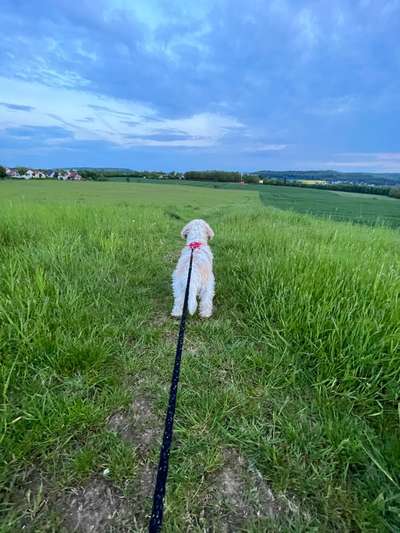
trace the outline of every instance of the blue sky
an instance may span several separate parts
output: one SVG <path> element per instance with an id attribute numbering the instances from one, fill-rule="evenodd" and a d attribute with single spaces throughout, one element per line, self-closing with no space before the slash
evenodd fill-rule
<path id="1" fill-rule="evenodd" d="M 100 166 L 176 170 L 216 168 L 246 170 L 269 169 L 325 169 L 400 172 L 400 0 L 319 0 L 199 0 L 193 2 L 175 0 L 2 0 L 0 15 L 0 162 L 5 165 L 54 166 Z"/>

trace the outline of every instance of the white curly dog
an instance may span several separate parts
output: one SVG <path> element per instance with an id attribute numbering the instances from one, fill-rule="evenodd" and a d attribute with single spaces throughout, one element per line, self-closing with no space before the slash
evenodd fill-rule
<path id="1" fill-rule="evenodd" d="M 182 238 L 186 239 L 186 245 L 183 249 L 172 278 L 173 284 L 174 303 L 171 315 L 175 317 L 180 317 L 182 313 L 192 246 L 194 247 L 191 280 L 189 293 L 188 306 L 189 313 L 193 315 L 197 308 L 197 298 L 200 297 L 200 316 L 204 318 L 211 317 L 213 310 L 213 301 L 215 289 L 215 280 L 212 268 L 213 266 L 213 256 L 210 248 L 208 245 L 208 240 L 214 238 L 214 233 L 210 226 L 203 220 L 199 219 L 195 219 L 190 222 L 182 229 L 181 234 Z"/>

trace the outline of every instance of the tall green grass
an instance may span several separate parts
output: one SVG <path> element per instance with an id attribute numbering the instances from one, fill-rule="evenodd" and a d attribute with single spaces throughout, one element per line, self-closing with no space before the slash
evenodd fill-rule
<path id="1" fill-rule="evenodd" d="M 351 523 L 342 522 L 341 527 L 357 527 L 364 531 L 399 527 L 400 494 L 399 473 L 400 466 L 399 397 L 400 369 L 400 234 L 377 228 L 367 230 L 356 226 L 317 221 L 311 218 L 269 211 L 244 218 L 242 214 L 226 216 L 223 227 L 223 265 L 230 264 L 231 275 L 227 281 L 230 304 L 236 308 L 242 325 L 241 336 L 251 340 L 249 356 L 265 379 L 265 399 L 269 414 L 264 420 L 262 444 L 253 450 L 266 474 L 301 490 L 306 489 L 321 511 L 328 516 L 343 503 L 350 508 Z M 340 523 L 330 523 L 332 530 Z M 382 510 L 383 519 L 376 519 Z"/>
<path id="2" fill-rule="evenodd" d="M 203 509 L 222 463 L 223 450 L 234 448 L 260 471 L 274 492 L 288 494 L 303 509 L 295 522 L 284 516 L 275 525 L 265 518 L 250 517 L 243 530 L 398 531 L 400 527 L 400 438 L 398 393 L 400 377 L 400 235 L 396 231 L 321 220 L 269 208 L 238 206 L 181 206 L 177 188 L 176 207 L 157 199 L 157 206 L 119 205 L 105 196 L 99 204 L 51 201 L 40 204 L 15 199 L 0 211 L 0 382 L 2 405 L 0 484 L 4 531 L 14 531 L 27 521 L 34 527 L 56 527 L 51 501 L 32 516 L 24 497 L 24 484 L 34 471 L 42 473 L 56 503 L 66 487 L 74 487 L 109 468 L 112 481 L 129 495 L 135 492 L 135 476 L 142 461 L 136 450 L 106 429 L 107 416 L 125 406 L 143 389 L 152 397 L 155 411 L 163 417 L 178 324 L 167 317 L 171 306 L 170 275 L 181 245 L 179 231 L 185 219 L 204 215 L 217 232 L 213 245 L 217 283 L 215 316 L 209 322 L 193 318 L 188 323 L 167 500 L 166 531 L 208 528 Z M 213 526 L 217 531 L 225 517 L 214 516 Z M 96 194 L 100 195 L 102 184 L 96 184 Z M 156 462 L 156 449 L 149 458 Z"/>

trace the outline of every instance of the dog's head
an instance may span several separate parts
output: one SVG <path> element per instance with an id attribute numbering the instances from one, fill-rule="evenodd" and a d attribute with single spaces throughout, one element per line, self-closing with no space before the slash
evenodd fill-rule
<path id="1" fill-rule="evenodd" d="M 207 222 L 201 219 L 195 219 L 190 222 L 182 229 L 181 234 L 182 238 L 190 240 L 202 240 L 206 241 L 214 237 L 214 233 L 212 229 Z"/>

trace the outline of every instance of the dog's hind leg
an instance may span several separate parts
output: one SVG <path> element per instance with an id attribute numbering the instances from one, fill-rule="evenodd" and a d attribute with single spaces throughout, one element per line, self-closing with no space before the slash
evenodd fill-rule
<path id="1" fill-rule="evenodd" d="M 195 313 L 198 305 L 197 298 L 200 291 L 199 291 L 201 280 L 199 275 L 197 271 L 193 269 L 192 275 L 189 293 L 188 306 L 188 310 L 191 316 Z"/>
<path id="2" fill-rule="evenodd" d="M 185 292 L 185 288 L 182 284 L 180 279 L 173 276 L 173 284 L 174 304 L 171 313 L 172 317 L 181 317 L 183 309 L 184 298 Z"/>
<path id="3" fill-rule="evenodd" d="M 213 309 L 213 300 L 215 292 L 215 279 L 213 274 L 211 274 L 205 286 L 201 289 L 200 294 L 200 316 L 203 318 L 208 318 L 212 315 Z"/>

